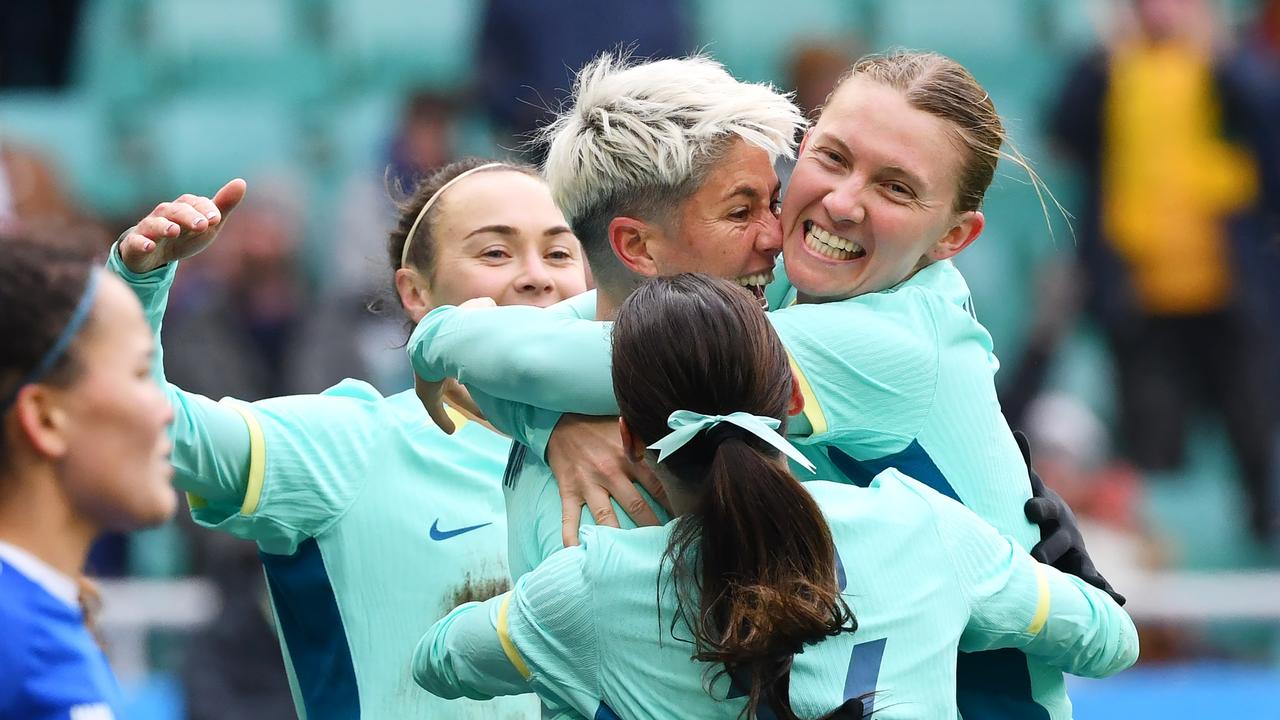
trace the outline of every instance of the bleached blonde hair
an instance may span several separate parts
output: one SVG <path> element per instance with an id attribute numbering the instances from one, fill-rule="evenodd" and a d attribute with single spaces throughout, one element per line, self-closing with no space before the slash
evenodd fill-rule
<path id="1" fill-rule="evenodd" d="M 794 157 L 796 139 L 807 122 L 789 97 L 769 85 L 737 81 L 718 62 L 703 56 L 635 63 L 624 54 L 606 53 L 589 62 L 576 76 L 571 106 L 540 132 L 540 139 L 549 146 L 543 170 L 554 199 L 583 245 L 598 282 L 616 281 L 625 269 L 614 257 L 606 235 L 610 220 L 623 216 L 659 223 L 671 230 L 678 205 L 700 187 L 706 176 L 737 138 L 767 152 L 771 159 Z"/>

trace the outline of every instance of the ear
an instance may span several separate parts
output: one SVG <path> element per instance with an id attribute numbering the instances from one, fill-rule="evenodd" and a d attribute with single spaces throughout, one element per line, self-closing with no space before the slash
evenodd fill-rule
<path id="1" fill-rule="evenodd" d="M 805 406 L 805 402 L 801 388 L 799 379 L 795 374 L 794 370 L 792 370 L 792 380 L 791 395 L 787 412 L 788 416 L 795 416 L 802 413 Z"/>
<path id="2" fill-rule="evenodd" d="M 408 268 L 396 269 L 394 280 L 398 296 L 405 311 L 414 323 L 418 322 L 429 312 L 436 307 L 428 284 L 416 269 Z"/>
<path id="3" fill-rule="evenodd" d="M 956 222 L 939 241 L 932 246 L 927 254 L 931 261 L 938 261 L 953 257 L 970 245 L 981 233 L 985 226 L 985 217 L 981 211 L 967 211 L 959 215 Z"/>
<path id="4" fill-rule="evenodd" d="M 608 237 L 615 254 L 624 265 L 634 273 L 647 277 L 652 277 L 658 274 L 656 264 L 651 254 L 648 244 L 654 230 L 648 223 L 628 217 L 615 217 L 610 222 L 608 228 Z"/>
<path id="5" fill-rule="evenodd" d="M 66 454 L 69 444 L 66 434 L 69 418 L 65 410 L 60 405 L 57 391 L 44 385 L 32 384 L 21 389 L 14 401 L 14 414 L 18 437 L 24 438 L 36 454 L 47 460 L 56 460 Z"/>
<path id="6" fill-rule="evenodd" d="M 646 448 L 643 443 L 631 430 L 623 418 L 619 417 L 619 430 L 623 445 L 624 451 L 629 459 L 635 462 L 642 462 Z"/>

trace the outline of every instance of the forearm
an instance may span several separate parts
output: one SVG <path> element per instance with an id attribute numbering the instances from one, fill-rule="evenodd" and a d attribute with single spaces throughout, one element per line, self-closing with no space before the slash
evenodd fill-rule
<path id="1" fill-rule="evenodd" d="M 1011 544 L 1010 567 L 999 591 L 992 593 L 975 608 L 974 619 L 962 639 L 960 649 L 968 652 L 1006 647 L 1015 647 L 1065 672 L 1087 677 L 1104 677 L 1128 668 L 1136 661 L 1138 654 L 1138 637 L 1131 619 L 1109 596 L 1079 579 L 1037 562 Z"/>
<path id="2" fill-rule="evenodd" d="M 457 608 L 430 628 L 418 644 L 412 660 L 413 677 L 419 686 L 437 696 L 448 699 L 466 697 L 478 700 L 530 692 L 530 688 L 504 651 L 496 622 L 498 611 L 507 594 L 482 603 L 468 603 Z"/>
<path id="3" fill-rule="evenodd" d="M 518 443 L 527 447 L 534 451 L 538 457 L 545 458 L 547 446 L 552 432 L 562 416 L 562 413 L 517 402 L 500 399 L 487 395 L 475 388 L 468 388 L 474 401 L 483 412 L 487 421 L 495 428 Z"/>
<path id="4" fill-rule="evenodd" d="M 1138 636 L 1131 618 L 1107 594 L 1077 578 L 1060 572 L 1046 565 L 1040 565 L 1047 580 L 1051 599 L 1049 613 L 1042 630 L 1023 647 L 1024 652 L 1066 672 L 1085 677 L 1107 677 L 1128 668 L 1136 662 L 1139 652 Z"/>
<path id="5" fill-rule="evenodd" d="M 112 248 L 107 265 L 108 269 L 126 282 L 138 297 L 155 338 L 155 353 L 152 369 L 153 376 L 165 391 L 175 413 L 170 433 L 174 444 L 171 461 L 175 469 L 174 483 L 177 487 L 210 502 L 240 504 L 244 497 L 250 458 L 250 435 L 242 416 L 233 408 L 200 395 L 187 392 L 167 382 L 164 369 L 161 329 L 169 293 L 177 268 L 176 262 L 146 274 L 135 274 L 127 269 L 120 258 L 117 245 Z"/>
<path id="6" fill-rule="evenodd" d="M 610 361 L 610 324 L 567 317 L 548 310 L 519 306 L 467 311 L 447 305 L 428 314 L 413 333 L 408 348 L 413 369 L 423 380 L 436 381 L 452 376 L 472 389 L 501 400 L 514 401 L 554 411 L 598 415 L 617 415 L 617 405 L 613 394 Z"/>

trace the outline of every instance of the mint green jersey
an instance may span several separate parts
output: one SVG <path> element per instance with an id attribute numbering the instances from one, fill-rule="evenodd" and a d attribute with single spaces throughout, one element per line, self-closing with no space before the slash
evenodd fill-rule
<path id="1" fill-rule="evenodd" d="M 502 402 L 476 389 L 472 397 L 494 427 L 515 438 L 502 482 L 508 526 L 508 562 L 512 578 L 517 579 L 535 567 L 553 553 L 563 548 L 562 529 L 562 505 L 555 476 L 545 459 L 546 443 L 561 414 L 525 405 Z M 571 319 L 590 319 L 595 313 L 595 294 L 593 290 L 547 308 L 546 314 Z M 670 519 L 669 515 L 642 487 L 636 486 L 662 523 Z M 614 510 L 621 528 L 634 528 L 635 524 L 615 501 Z M 595 525 L 591 513 L 584 508 L 581 525 Z"/>
<path id="2" fill-rule="evenodd" d="M 196 522 L 258 543 L 298 715 L 313 720 L 328 718 L 521 719 L 538 717 L 538 702 L 531 694 L 486 703 L 438 698 L 414 686 L 409 666 L 416 638 L 461 601 L 491 597 L 509 587 L 506 557 L 505 516 L 499 482 L 510 442 L 476 423 L 464 424 L 454 436 L 447 436 L 430 421 L 412 390 L 385 398 L 367 383 L 347 380 L 318 395 L 283 397 L 248 403 L 231 400 L 216 402 L 165 383 L 159 356 L 155 370 L 176 411 L 173 426 L 175 485 L 188 492 Z M 108 266 L 134 288 L 157 335 L 176 266 L 139 276 L 125 269 L 114 250 Z"/>
<path id="3" fill-rule="evenodd" d="M 960 501 L 1026 548 L 1034 546 L 1040 530 L 1026 520 L 1022 509 L 1031 492 L 1026 468 L 999 406 L 993 377 L 999 366 L 989 334 L 975 318 L 967 283 L 949 260 L 927 266 L 894 288 L 833 303 L 788 305 L 767 314 L 790 355 L 807 406 L 788 426 L 788 436 L 818 468 L 816 478 L 864 485 L 885 468 L 897 468 L 943 494 Z M 499 400 L 555 411 L 606 415 L 618 412 L 612 389 L 608 324 L 577 319 L 532 308 L 469 310 L 442 308 L 426 316 L 408 346 L 415 370 L 426 379 L 450 375 Z M 960 658 L 960 710 L 975 718 L 1063 720 L 1072 716 L 1061 673 L 1011 650 Z M 769 289 L 773 299 L 788 301 L 795 293 L 786 287 Z M 815 477 L 793 466 L 802 479 Z"/>
<path id="4" fill-rule="evenodd" d="M 1138 638 L 1131 619 L 1104 593 L 1038 562 L 963 506 L 890 469 L 878 475 L 867 489 L 819 481 L 807 484 L 827 519 L 836 545 L 843 596 L 857 618 L 857 630 L 813 643 L 794 658 L 789 699 L 799 717 L 818 717 L 857 696 L 876 719 L 956 718 L 956 651 L 1012 647 L 1062 670 L 1092 677 L 1107 676 L 1130 666 L 1138 656 Z M 549 706 L 596 718 L 737 718 L 744 707 L 744 690 L 708 664 L 693 661 L 688 626 L 679 619 L 671 582 L 662 581 L 661 559 L 674 524 L 624 532 L 608 528 L 583 529 L 581 546 L 561 551 L 519 581 L 510 595 L 458 608 L 425 634 L 414 655 L 414 679 L 439 695 L 481 698 L 533 687 Z"/>

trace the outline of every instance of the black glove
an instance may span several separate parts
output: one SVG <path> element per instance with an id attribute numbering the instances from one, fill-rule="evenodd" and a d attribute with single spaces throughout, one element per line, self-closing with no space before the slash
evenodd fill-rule
<path id="1" fill-rule="evenodd" d="M 1068 504 L 1054 491 L 1046 486 L 1032 468 L 1029 444 L 1025 434 L 1015 430 L 1014 435 L 1026 463 L 1033 495 L 1024 506 L 1024 512 L 1028 520 L 1039 526 L 1042 540 L 1029 552 L 1035 560 L 1077 577 L 1109 594 L 1122 607 L 1127 599 L 1115 591 L 1097 570 L 1088 554 L 1074 514 Z"/>

